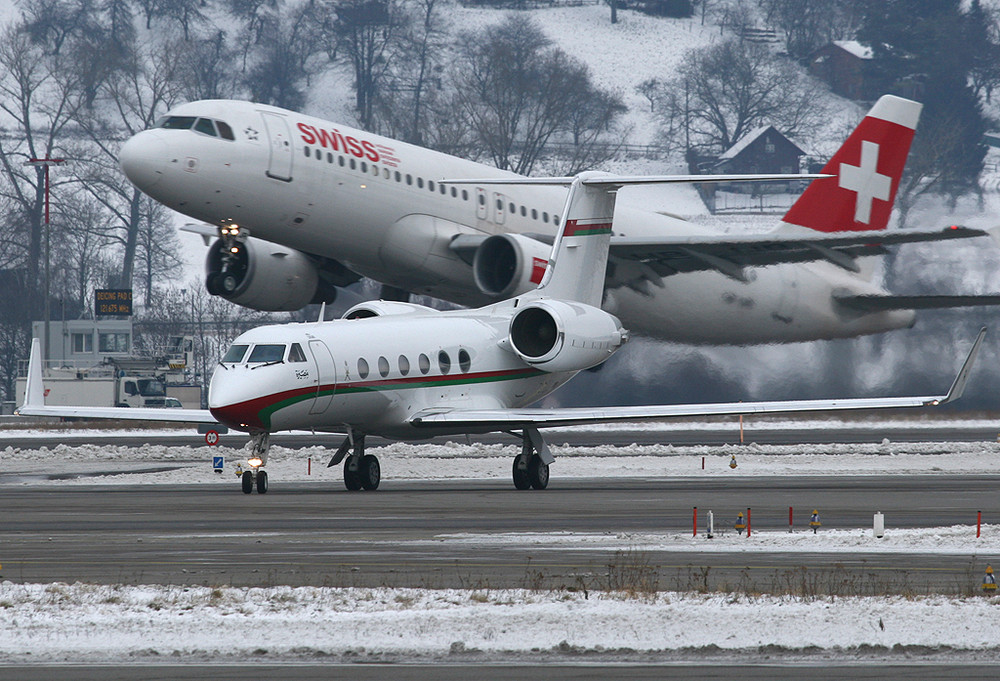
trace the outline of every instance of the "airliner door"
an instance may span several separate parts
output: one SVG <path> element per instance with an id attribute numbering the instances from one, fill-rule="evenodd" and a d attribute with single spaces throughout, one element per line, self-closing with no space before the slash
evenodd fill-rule
<path id="1" fill-rule="evenodd" d="M 285 117 L 274 113 L 261 111 L 262 118 L 270 141 L 270 151 L 268 168 L 265 174 L 269 177 L 288 182 L 292 181 L 292 163 L 293 153 L 289 128 Z"/>
<path id="2" fill-rule="evenodd" d="M 480 220 L 486 220 L 488 216 L 488 206 L 487 191 L 483 188 L 475 187 L 477 207 L 477 218 Z"/>
<path id="3" fill-rule="evenodd" d="M 505 220 L 506 208 L 506 198 L 503 194 L 494 192 L 493 194 L 494 214 L 494 222 L 498 225 L 503 225 Z"/>
<path id="4" fill-rule="evenodd" d="M 334 360 L 328 347 L 321 340 L 311 339 L 309 343 L 310 350 L 314 358 L 317 375 L 317 391 L 315 400 L 310 410 L 310 414 L 321 414 L 325 412 L 331 403 L 336 385 L 336 376 Z"/>

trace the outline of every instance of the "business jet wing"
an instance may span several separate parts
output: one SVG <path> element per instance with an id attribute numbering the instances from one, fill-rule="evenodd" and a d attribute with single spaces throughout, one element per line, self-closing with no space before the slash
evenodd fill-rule
<path id="1" fill-rule="evenodd" d="M 717 270 L 737 280 L 746 281 L 745 268 L 779 264 L 826 260 L 849 271 L 858 272 L 857 257 L 883 254 L 887 245 L 970 238 L 990 235 L 986 230 L 950 225 L 945 229 L 925 230 L 806 233 L 772 232 L 754 235 L 702 235 L 678 238 L 638 237 L 612 237 L 609 256 L 617 263 L 639 265 L 652 284 L 661 285 L 660 279 L 674 274 L 706 270 Z M 625 285 L 636 275 L 623 273 L 622 280 L 612 275 L 608 286 Z"/>
<path id="2" fill-rule="evenodd" d="M 44 389 L 40 355 L 40 340 L 36 338 L 32 342 L 24 402 L 16 411 L 17 415 L 43 417 L 155 421 L 177 423 L 218 424 L 217 419 L 207 410 L 202 410 L 167 408 L 138 408 L 67 406 L 45 405 Z"/>
<path id="3" fill-rule="evenodd" d="M 967 357 L 947 393 L 942 395 L 902 397 L 751 402 L 580 408 L 485 410 L 424 410 L 413 417 L 410 423 L 416 427 L 466 429 L 490 431 L 524 428 L 542 428 L 683 417 L 823 411 L 837 411 L 938 406 L 957 400 L 963 393 L 986 332 L 984 327 L 979 333 Z"/>

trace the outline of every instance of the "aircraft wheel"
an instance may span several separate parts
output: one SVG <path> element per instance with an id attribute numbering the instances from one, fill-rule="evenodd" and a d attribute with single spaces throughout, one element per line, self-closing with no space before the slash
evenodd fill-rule
<path id="1" fill-rule="evenodd" d="M 531 457 L 528 467 L 528 475 L 531 487 L 537 490 L 545 489 L 549 481 L 549 466 L 543 463 L 539 456 L 536 455 Z"/>
<path id="2" fill-rule="evenodd" d="M 345 460 L 343 473 L 345 486 L 348 491 L 356 491 L 362 489 L 362 481 L 359 465 L 359 470 L 350 470 L 351 457 L 349 457 Z"/>
<path id="3" fill-rule="evenodd" d="M 241 479 L 242 485 L 242 491 L 246 494 L 251 494 L 253 490 L 254 484 L 253 475 L 251 471 L 245 471 L 242 475 Z"/>
<path id="4" fill-rule="evenodd" d="M 522 453 L 514 458 L 512 470 L 512 475 L 515 488 L 519 490 L 528 490 L 531 486 L 531 480 L 529 476 L 529 468 L 530 460 L 528 454 Z"/>
<path id="5" fill-rule="evenodd" d="M 366 490 L 372 491 L 378 488 L 380 481 L 380 465 L 376 456 L 372 455 L 365 455 L 360 462 L 358 474 L 359 474 L 361 486 Z"/>
<path id="6" fill-rule="evenodd" d="M 266 471 L 260 470 L 257 475 L 256 487 L 259 494 L 265 494 L 268 489 L 268 479 Z"/>

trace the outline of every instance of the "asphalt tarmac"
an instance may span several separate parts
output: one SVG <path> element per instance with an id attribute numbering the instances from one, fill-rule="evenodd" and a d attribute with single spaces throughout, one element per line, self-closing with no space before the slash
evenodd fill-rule
<path id="1" fill-rule="evenodd" d="M 819 507 L 824 529 L 870 527 L 874 511 L 884 512 L 888 529 L 973 524 L 980 509 L 988 523 L 1000 518 L 1000 476 L 782 477 L 711 481 L 656 479 L 553 479 L 548 490 L 518 492 L 506 481 L 385 481 L 377 492 L 347 492 L 337 479 L 319 483 L 272 483 L 267 495 L 243 495 L 236 483 L 222 490 L 213 486 L 3 486 L 0 496 L 0 577 L 17 582 L 149 583 L 252 586 L 286 585 L 457 588 L 479 587 L 608 588 L 626 571 L 646 587 L 665 589 L 781 590 L 838 588 L 848 583 L 846 595 L 975 592 L 987 561 L 1000 562 L 1000 556 L 867 554 L 747 553 L 629 551 L 626 539 L 619 550 L 588 550 L 575 544 L 453 541 L 446 536 L 563 532 L 607 534 L 688 532 L 692 526 L 692 507 L 715 512 L 717 530 L 733 532 L 728 526 L 738 511 L 751 507 L 753 530 L 788 530 L 788 506 L 798 509 L 798 531 L 807 533 L 808 511 Z M 811 586 L 799 587 L 807 571 Z"/>

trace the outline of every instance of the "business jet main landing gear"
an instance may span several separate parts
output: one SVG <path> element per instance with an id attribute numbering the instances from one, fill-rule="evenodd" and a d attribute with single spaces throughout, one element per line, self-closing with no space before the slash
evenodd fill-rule
<path id="1" fill-rule="evenodd" d="M 512 469 L 512 476 L 515 488 L 519 490 L 526 490 L 530 488 L 538 490 L 545 489 L 549 481 L 549 466 L 555 459 L 537 429 L 525 429 L 521 435 L 522 443 L 522 451 L 514 459 Z"/>
<path id="2" fill-rule="evenodd" d="M 241 465 L 237 465 L 237 475 L 241 478 L 242 490 L 245 494 L 251 494 L 256 486 L 258 494 L 265 494 L 268 489 L 268 479 L 267 472 L 262 468 L 266 465 L 269 442 L 269 432 L 252 433 L 251 438 L 252 449 L 247 463 L 251 470 L 243 470 Z"/>
<path id="3" fill-rule="evenodd" d="M 343 461 L 344 465 L 343 469 L 344 483 L 347 490 L 354 491 L 362 490 L 373 491 L 377 489 L 380 483 L 381 475 L 379 462 L 377 456 L 364 454 L 364 433 L 351 432 L 329 462 L 328 467 L 332 467 Z"/>

